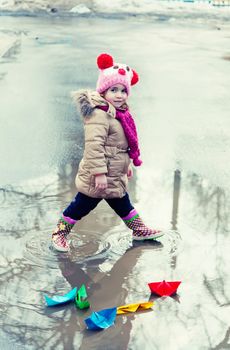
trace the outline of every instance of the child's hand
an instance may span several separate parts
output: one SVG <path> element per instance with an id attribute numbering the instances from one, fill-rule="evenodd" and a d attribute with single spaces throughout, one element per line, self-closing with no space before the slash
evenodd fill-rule
<path id="1" fill-rule="evenodd" d="M 131 163 L 128 168 L 127 175 L 129 180 L 130 179 L 133 177 L 133 169 L 131 165 Z"/>
<path id="2" fill-rule="evenodd" d="M 97 174 L 99 175 L 95 175 L 95 188 L 98 190 L 103 190 L 107 188 L 108 187 L 107 178 L 105 174 Z"/>

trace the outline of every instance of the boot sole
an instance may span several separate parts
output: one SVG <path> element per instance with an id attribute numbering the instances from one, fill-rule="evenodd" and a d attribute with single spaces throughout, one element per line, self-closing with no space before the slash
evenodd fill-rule
<path id="1" fill-rule="evenodd" d="M 68 248 L 63 248 L 57 245 L 56 244 L 53 240 L 52 243 L 52 245 L 55 250 L 59 252 L 69 252 L 70 250 L 69 246 Z"/>
<path id="2" fill-rule="evenodd" d="M 163 233 L 159 233 L 152 235 L 153 236 L 143 237 L 133 236 L 133 240 L 139 241 L 150 240 L 155 240 L 163 236 L 165 234 Z"/>

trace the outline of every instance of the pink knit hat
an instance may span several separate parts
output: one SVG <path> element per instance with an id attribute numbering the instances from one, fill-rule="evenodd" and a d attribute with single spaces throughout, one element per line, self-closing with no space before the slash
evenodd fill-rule
<path id="1" fill-rule="evenodd" d="M 128 96 L 130 93 L 130 87 L 138 82 L 139 78 L 137 73 L 132 69 L 125 64 L 115 63 L 114 64 L 113 57 L 108 54 L 104 53 L 97 56 L 97 65 L 100 70 L 96 88 L 96 92 L 102 93 L 112 86 L 116 84 L 121 84 L 125 86 L 127 90 Z"/>

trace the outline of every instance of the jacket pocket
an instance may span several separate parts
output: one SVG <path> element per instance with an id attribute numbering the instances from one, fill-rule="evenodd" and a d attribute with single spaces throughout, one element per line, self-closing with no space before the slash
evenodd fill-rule
<path id="1" fill-rule="evenodd" d="M 108 163 L 107 167 L 108 171 L 108 176 L 111 177 L 120 177 L 123 172 L 124 166 L 124 160 L 120 160 L 120 159 L 117 160 L 113 158 L 109 158 L 111 159 L 108 159 Z"/>

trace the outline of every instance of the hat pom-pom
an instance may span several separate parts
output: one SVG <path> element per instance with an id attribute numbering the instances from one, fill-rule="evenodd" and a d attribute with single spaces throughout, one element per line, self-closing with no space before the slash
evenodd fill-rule
<path id="1" fill-rule="evenodd" d="M 108 54 L 104 53 L 102 54 L 100 54 L 97 58 L 97 64 L 99 69 L 105 69 L 113 66 L 113 57 Z"/>
<path id="2" fill-rule="evenodd" d="M 143 162 L 142 161 L 140 158 L 134 158 L 133 160 L 133 164 L 136 166 L 141 166 Z"/>
<path id="3" fill-rule="evenodd" d="M 136 71 L 132 69 L 133 75 L 131 82 L 131 86 L 135 85 L 139 80 L 139 77 Z"/>

